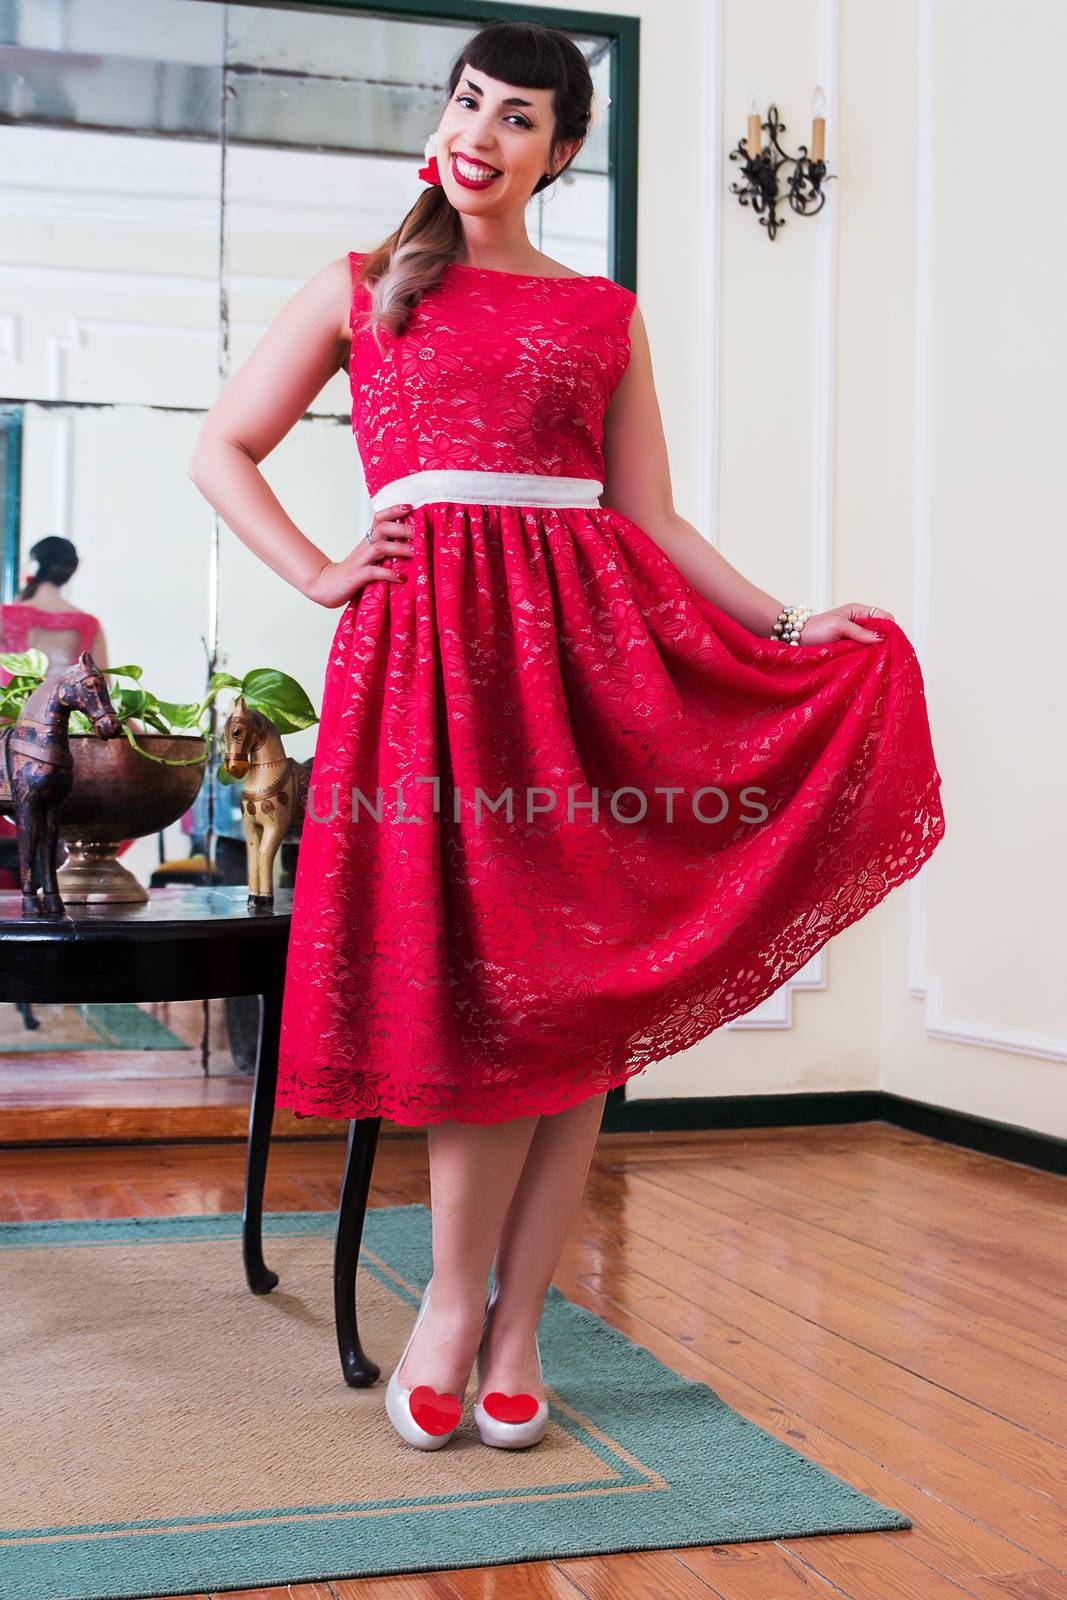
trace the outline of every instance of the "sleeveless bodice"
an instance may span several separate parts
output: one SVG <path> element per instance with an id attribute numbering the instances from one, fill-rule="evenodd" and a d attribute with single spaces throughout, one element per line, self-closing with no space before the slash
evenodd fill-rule
<path id="1" fill-rule="evenodd" d="M 476 269 L 459 263 L 447 266 L 440 282 L 420 300 L 402 337 L 380 329 L 381 353 L 370 330 L 358 320 L 370 299 L 365 285 L 354 285 L 350 318 L 353 341 L 349 366 L 353 427 L 369 494 L 410 473 L 430 469 L 459 469 L 604 479 L 602 439 L 604 413 L 630 358 L 629 322 L 637 299 L 633 292 L 605 277 L 547 278 Z M 349 252 L 353 274 L 363 259 L 359 252 Z"/>
<path id="2" fill-rule="evenodd" d="M 82 650 L 90 649 L 100 627 L 99 619 L 91 613 L 76 611 L 49 611 L 26 602 L 9 602 L 0 606 L 0 649 L 6 653 L 24 652 L 31 648 L 30 635 L 42 630 L 56 635 L 57 650 L 53 653 L 44 642 L 40 646 L 49 656 L 51 665 L 69 665 Z M 11 681 L 11 674 L 0 667 L 0 685 Z"/>

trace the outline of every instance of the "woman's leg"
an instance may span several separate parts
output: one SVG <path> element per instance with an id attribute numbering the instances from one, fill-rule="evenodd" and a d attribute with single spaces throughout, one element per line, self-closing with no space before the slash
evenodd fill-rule
<path id="1" fill-rule="evenodd" d="M 500 1237 L 501 1229 L 539 1119 L 535 1115 L 486 1126 L 449 1122 L 428 1125 L 427 1135 L 431 1194 L 433 1257 L 433 1281 L 429 1305 L 398 1378 L 405 1388 L 427 1383 L 439 1392 L 462 1394 L 481 1338 L 489 1269 Z"/>
<path id="2" fill-rule="evenodd" d="M 503 1226 L 493 1272 L 501 1287 L 493 1309 L 478 1398 L 496 1390 L 508 1393 L 528 1392 L 541 1399 L 544 1388 L 539 1378 L 534 1339 L 548 1289 L 586 1185 L 603 1113 L 606 1092 L 593 1096 L 567 1111 L 541 1116 Z"/>

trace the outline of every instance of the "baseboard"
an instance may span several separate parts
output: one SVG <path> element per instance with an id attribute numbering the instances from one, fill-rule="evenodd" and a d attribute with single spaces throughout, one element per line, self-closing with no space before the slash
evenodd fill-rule
<path id="1" fill-rule="evenodd" d="M 1067 1176 L 1067 1140 L 881 1091 L 856 1091 L 641 1099 L 626 1101 L 623 1088 L 608 1092 L 601 1127 L 605 1133 L 666 1132 L 883 1122 L 965 1148 L 1055 1174 Z M 248 1105 L 169 1107 L 8 1107 L 0 1110 L 0 1149 L 155 1143 L 243 1143 L 247 1140 Z M 350 1124 L 334 1119 L 295 1120 L 287 1110 L 276 1111 L 273 1141 L 346 1141 Z M 424 1136 L 424 1128 L 397 1125 L 383 1118 L 381 1139 Z"/>
<path id="2" fill-rule="evenodd" d="M 1060 1175 L 1067 1175 L 1067 1140 L 1025 1128 L 929 1104 L 881 1090 L 769 1095 L 653 1098 L 626 1101 L 623 1088 L 608 1093 L 601 1127 L 604 1132 L 631 1132 L 830 1125 L 870 1121 L 883 1122 L 966 1148 Z"/>

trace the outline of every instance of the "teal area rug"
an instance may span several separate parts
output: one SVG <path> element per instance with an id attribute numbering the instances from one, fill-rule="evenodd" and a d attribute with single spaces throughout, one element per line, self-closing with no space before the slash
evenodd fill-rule
<path id="1" fill-rule="evenodd" d="M 78 1004 L 30 1006 L 38 1027 L 27 1028 L 21 1015 L 13 1004 L 0 1007 L 0 1054 L 100 1050 L 158 1051 L 167 1050 L 189 1051 L 195 1047 L 135 1003 L 85 1003 Z"/>
<path id="2" fill-rule="evenodd" d="M 910 1528 L 911 1520 L 847 1484 L 726 1405 L 708 1386 L 681 1377 L 601 1319 L 550 1289 L 539 1334 L 552 1420 L 543 1442 L 529 1451 L 494 1451 L 479 1444 L 467 1406 L 460 1432 L 440 1452 L 417 1452 L 397 1438 L 384 1413 L 384 1387 L 406 1341 L 432 1263 L 430 1212 L 424 1205 L 373 1208 L 368 1214 L 357 1288 L 361 1338 L 383 1375 L 369 1389 L 350 1389 L 341 1378 L 332 1313 L 332 1212 L 271 1213 L 265 1220 L 265 1254 L 281 1281 L 268 1297 L 248 1293 L 241 1268 L 239 1214 L 0 1224 L 6 1292 L 0 1307 L 0 1407 L 6 1460 L 0 1479 L 0 1593 L 4 1600 L 97 1600 L 207 1592 L 617 1552 Z"/>

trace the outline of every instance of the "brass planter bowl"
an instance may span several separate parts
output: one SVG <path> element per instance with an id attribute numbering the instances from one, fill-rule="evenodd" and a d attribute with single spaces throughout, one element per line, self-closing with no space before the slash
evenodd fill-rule
<path id="1" fill-rule="evenodd" d="M 148 902 L 148 890 L 115 856 L 117 846 L 128 840 L 156 833 L 181 817 L 195 801 L 204 779 L 206 760 L 183 766 L 168 766 L 147 758 L 132 747 L 124 734 L 112 740 L 71 732 L 68 739 L 74 766 L 74 784 L 58 813 L 58 832 L 70 854 L 56 875 L 62 900 L 75 903 Z M 206 756 L 207 740 L 199 735 L 164 735 L 133 730 L 138 744 L 155 755 L 183 759 Z"/>

